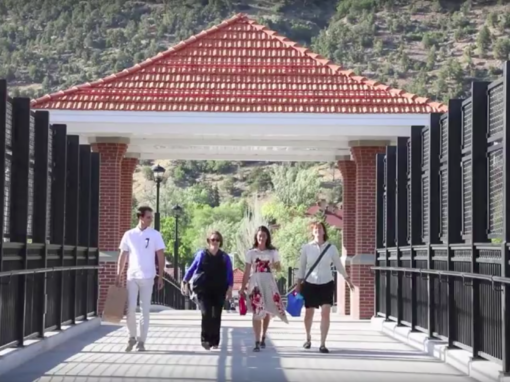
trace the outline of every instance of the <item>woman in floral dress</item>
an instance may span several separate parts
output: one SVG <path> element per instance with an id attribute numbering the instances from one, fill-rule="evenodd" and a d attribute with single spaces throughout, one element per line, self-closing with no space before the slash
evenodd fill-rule
<path id="1" fill-rule="evenodd" d="M 257 230 L 255 235 L 253 248 L 246 253 L 246 263 L 242 286 L 240 294 L 246 296 L 248 309 L 253 315 L 253 327 L 255 338 L 255 346 L 253 350 L 257 352 L 266 347 L 266 334 L 272 316 L 276 316 L 286 323 L 288 322 L 280 293 L 272 270 L 280 271 L 280 261 L 278 251 L 271 245 L 271 237 L 268 229 L 264 226 L 260 226 Z"/>

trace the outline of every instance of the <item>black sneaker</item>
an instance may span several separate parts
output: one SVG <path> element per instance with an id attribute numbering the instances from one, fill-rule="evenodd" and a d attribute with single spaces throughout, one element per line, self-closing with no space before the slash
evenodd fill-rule
<path id="1" fill-rule="evenodd" d="M 307 340 L 303 345 L 303 348 L 306 349 L 310 349 L 311 347 L 311 340 Z"/>
<path id="2" fill-rule="evenodd" d="M 202 347 L 206 350 L 210 350 L 211 346 L 210 346 L 209 342 L 205 341 L 202 341 Z"/>
<path id="3" fill-rule="evenodd" d="M 319 349 L 320 353 L 329 353 L 329 352 L 328 348 L 325 347 L 327 346 L 321 345 Z"/>
<path id="4" fill-rule="evenodd" d="M 128 343 L 125 349 L 126 352 L 129 352 L 133 350 L 133 348 L 136 344 L 137 343 L 135 338 L 131 337 L 130 339 L 129 337 Z"/>
<path id="5" fill-rule="evenodd" d="M 254 352 L 260 352 L 260 343 L 258 340 L 255 344 L 255 347 L 253 349 Z"/>
<path id="6" fill-rule="evenodd" d="M 265 349 L 266 348 L 265 337 L 262 337 L 262 339 L 260 343 L 260 347 L 261 349 Z"/>

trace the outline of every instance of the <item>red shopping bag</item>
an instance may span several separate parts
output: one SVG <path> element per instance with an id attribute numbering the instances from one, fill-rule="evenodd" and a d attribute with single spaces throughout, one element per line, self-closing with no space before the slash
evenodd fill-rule
<path id="1" fill-rule="evenodd" d="M 243 316 L 247 314 L 247 307 L 245 298 L 242 296 L 240 296 L 239 301 L 239 314 Z"/>

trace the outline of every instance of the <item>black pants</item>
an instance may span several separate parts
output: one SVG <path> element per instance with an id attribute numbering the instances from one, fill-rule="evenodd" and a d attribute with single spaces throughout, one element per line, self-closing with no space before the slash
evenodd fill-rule
<path id="1" fill-rule="evenodd" d="M 218 293 L 211 293 L 202 295 L 198 297 L 202 315 L 202 319 L 201 342 L 207 342 L 212 346 L 218 346 L 220 341 L 221 318 L 225 300 L 225 292 L 220 292 Z"/>

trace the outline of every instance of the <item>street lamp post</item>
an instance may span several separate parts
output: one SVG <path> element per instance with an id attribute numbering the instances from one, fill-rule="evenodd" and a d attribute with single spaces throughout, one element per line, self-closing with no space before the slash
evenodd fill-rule
<path id="1" fill-rule="evenodd" d="M 156 209 L 154 226 L 157 231 L 161 230 L 160 229 L 160 214 L 159 210 L 160 210 L 159 206 L 160 202 L 160 185 L 163 179 L 164 173 L 165 173 L 165 169 L 161 166 L 158 164 L 152 168 L 153 173 L 155 182 L 156 182 Z"/>
<path id="2" fill-rule="evenodd" d="M 174 274 L 174 278 L 177 282 L 178 278 L 178 249 L 179 245 L 178 228 L 179 217 L 180 217 L 183 211 L 182 207 L 178 205 L 176 205 L 172 207 L 172 212 L 175 218 L 175 227 L 174 248 L 174 262 L 173 266 Z"/>

